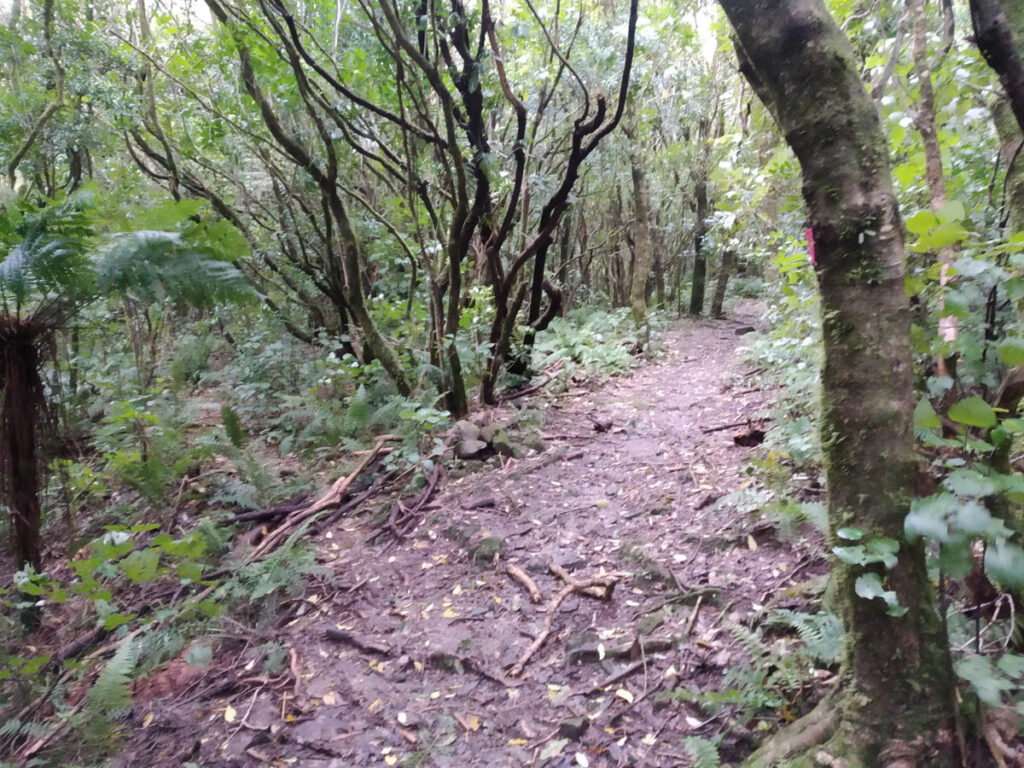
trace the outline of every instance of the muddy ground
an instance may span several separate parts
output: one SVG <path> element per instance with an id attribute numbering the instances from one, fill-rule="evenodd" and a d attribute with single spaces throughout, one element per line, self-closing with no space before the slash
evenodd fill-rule
<path id="1" fill-rule="evenodd" d="M 130 746 L 117 765 L 293 766 L 689 766 L 685 738 L 723 734 L 722 759 L 732 761 L 753 749 L 753 723 L 738 720 L 728 706 L 714 715 L 685 692 L 718 690 L 728 669 L 747 660 L 727 625 L 745 622 L 824 570 L 819 543 L 811 533 L 782 542 L 771 529 L 719 499 L 756 481 L 748 465 L 752 449 L 735 443 L 749 428 L 710 429 L 765 414 L 767 397 L 735 351 L 745 338 L 736 331 L 757 321 L 750 308 L 728 320 L 687 322 L 662 334 L 663 353 L 631 374 L 555 396 L 541 395 L 520 406 L 534 410 L 548 397 L 542 419 L 529 429 L 512 405 L 483 415 L 488 422 L 519 422 L 513 431 L 534 433 L 534 449 L 517 458 L 494 457 L 486 463 L 468 461 L 445 477 L 412 533 L 400 541 L 370 538 L 377 529 L 371 515 L 347 518 L 317 538 L 318 558 L 326 570 L 283 626 L 249 642 L 226 643 L 215 661 L 221 678 L 189 689 L 206 694 L 145 701 L 135 706 Z M 287 669 L 276 677 L 261 673 L 255 648 L 276 641 Z M 550 632 L 531 657 L 525 655 L 545 628 Z M 526 574 L 540 592 L 531 599 Z M 606 586 L 579 587 L 587 579 Z"/>

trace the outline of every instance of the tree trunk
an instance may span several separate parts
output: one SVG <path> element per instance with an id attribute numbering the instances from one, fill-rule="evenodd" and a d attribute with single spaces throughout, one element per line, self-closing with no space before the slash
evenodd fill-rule
<path id="1" fill-rule="evenodd" d="M 706 232 L 706 221 L 708 214 L 707 180 L 702 176 L 697 182 L 695 189 L 696 204 L 694 242 L 694 265 L 689 310 L 689 314 L 693 316 L 700 316 L 703 310 L 706 286 L 707 258 L 703 246 L 703 242 Z"/>
<path id="2" fill-rule="evenodd" d="M 715 292 L 712 303 L 711 312 L 712 317 L 719 318 L 724 315 L 723 308 L 724 301 L 728 280 L 733 269 L 735 255 L 733 250 L 728 248 L 723 251 L 717 279 Z"/>
<path id="3" fill-rule="evenodd" d="M 998 0 L 969 0 L 975 41 L 981 54 L 987 63 L 998 75 L 1017 123 L 1024 132 L 1024 60 L 1021 55 L 1020 40 L 1015 40 L 1016 25 L 1009 20 Z M 1014 21 L 1018 20 L 1021 15 L 1012 0 L 1006 4 Z"/>
<path id="4" fill-rule="evenodd" d="M 833 543 L 843 545 L 834 532 L 850 526 L 865 531 L 865 540 L 888 538 L 899 542 L 898 562 L 891 568 L 838 565 L 834 575 L 847 635 L 839 690 L 820 709 L 782 732 L 747 762 L 754 766 L 775 765 L 794 752 L 810 753 L 824 765 L 823 754 L 847 766 L 940 766 L 952 764 L 952 673 L 948 648 L 925 568 L 923 545 L 906 540 L 903 522 L 909 507 L 915 463 L 912 435 L 913 402 L 909 303 L 904 290 L 904 234 L 890 179 L 886 140 L 875 105 L 866 92 L 852 48 L 820 0 L 720 0 L 735 32 L 742 71 L 774 117 L 801 164 L 804 196 L 814 233 L 825 352 L 822 376 L 822 434 L 829 494 L 828 511 Z M 883 600 L 857 596 L 858 580 L 880 579 L 907 613 L 891 617 Z"/>
<path id="5" fill-rule="evenodd" d="M 42 569 L 40 529 L 41 523 L 39 459 L 37 449 L 39 418 L 44 401 L 44 387 L 39 372 L 38 335 L 31 326 L 32 321 L 8 317 L 0 321 L 3 327 L 0 337 L 0 433 L 0 463 L 2 470 L 0 477 L 4 498 L 11 512 L 16 563 L 19 570 L 30 565 L 39 573 Z"/>
<path id="6" fill-rule="evenodd" d="M 935 212 L 942 208 L 948 201 L 935 115 L 934 97 L 927 45 L 927 17 L 925 11 L 925 0 L 907 0 L 907 8 L 912 24 L 912 48 L 913 62 L 920 98 L 918 113 L 915 117 L 915 124 L 921 136 L 925 154 L 926 178 L 929 189 L 931 210 Z M 940 292 L 938 311 L 939 316 L 938 327 L 940 337 L 945 344 L 952 345 L 957 341 L 959 323 L 957 316 L 944 314 L 944 298 Z M 956 255 L 952 245 L 939 249 L 938 255 L 940 263 L 940 287 L 944 288 L 951 281 L 951 268 Z M 941 376 L 949 376 L 951 366 L 943 352 L 937 358 L 937 373 Z"/>
<path id="7" fill-rule="evenodd" d="M 634 190 L 634 215 L 636 224 L 635 237 L 635 254 L 630 289 L 630 306 L 634 322 L 643 337 L 644 347 L 649 337 L 649 330 L 647 322 L 647 311 L 646 290 L 651 258 L 650 213 L 649 191 L 646 176 L 638 150 L 634 147 L 631 153 L 631 172 Z"/>

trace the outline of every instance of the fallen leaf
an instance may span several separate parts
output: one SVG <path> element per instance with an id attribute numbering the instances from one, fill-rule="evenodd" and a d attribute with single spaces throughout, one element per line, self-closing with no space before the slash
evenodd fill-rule
<path id="1" fill-rule="evenodd" d="M 145 715 L 142 725 L 144 729 L 150 726 L 154 719 L 154 714 L 151 712 Z"/>
<path id="2" fill-rule="evenodd" d="M 589 760 L 585 754 L 578 751 L 575 755 L 575 760 L 577 764 L 583 768 L 589 768 Z"/>
<path id="3" fill-rule="evenodd" d="M 620 698 L 628 703 L 632 704 L 634 701 L 634 696 L 629 690 L 624 688 L 620 688 L 615 693 L 616 697 Z"/>
<path id="4" fill-rule="evenodd" d="M 337 701 L 335 693 L 333 691 L 329 691 L 321 697 L 324 704 L 331 706 L 335 705 Z"/>
<path id="5" fill-rule="evenodd" d="M 388 755 L 384 757 L 385 763 L 389 766 L 393 766 L 397 764 L 399 758 L 395 755 Z"/>
<path id="6" fill-rule="evenodd" d="M 235 709 L 229 704 L 224 711 L 224 720 L 229 723 L 233 723 L 237 718 L 237 713 Z"/>
<path id="7" fill-rule="evenodd" d="M 747 537 L 747 541 L 748 549 L 752 551 L 757 550 L 758 546 L 756 541 L 752 535 L 748 534 Z"/>
<path id="8" fill-rule="evenodd" d="M 541 752 L 539 756 L 539 760 L 547 760 L 559 756 L 568 743 L 568 739 L 561 739 L 557 740 L 554 740 L 548 743 Z"/>

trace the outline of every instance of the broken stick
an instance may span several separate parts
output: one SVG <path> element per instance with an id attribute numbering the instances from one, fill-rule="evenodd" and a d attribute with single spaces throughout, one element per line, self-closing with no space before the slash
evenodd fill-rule
<path id="1" fill-rule="evenodd" d="M 508 677 L 519 677 L 523 672 L 526 665 L 537 651 L 541 648 L 550 635 L 554 618 L 563 601 L 572 594 L 594 587 L 605 587 L 607 598 L 611 598 L 612 591 L 619 580 L 631 575 L 627 573 L 614 573 L 588 578 L 581 581 L 575 581 L 562 589 L 550 602 L 546 610 L 547 614 L 541 631 L 515 664 L 508 671 Z"/>
<path id="2" fill-rule="evenodd" d="M 517 581 L 528 591 L 530 598 L 533 603 L 539 603 L 543 601 L 543 594 L 532 578 L 516 565 L 511 564 L 507 564 L 505 570 L 513 579 Z"/>
<path id="3" fill-rule="evenodd" d="M 576 583 L 575 578 L 562 566 L 554 562 L 549 562 L 548 567 L 549 571 L 560 578 L 567 584 L 571 585 Z M 579 590 L 582 594 L 602 600 L 606 600 L 610 598 L 609 591 L 598 587 L 592 587 Z"/>

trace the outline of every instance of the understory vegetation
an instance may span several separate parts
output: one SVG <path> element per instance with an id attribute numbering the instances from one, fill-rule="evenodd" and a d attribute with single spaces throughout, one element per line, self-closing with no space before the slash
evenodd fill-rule
<path id="1" fill-rule="evenodd" d="M 743 657 L 712 687 L 679 686 L 662 698 L 696 707 L 704 717 L 680 746 L 694 766 L 718 766 L 796 721 L 846 684 L 854 633 L 844 626 L 844 596 L 822 564 L 851 575 L 855 596 L 894 620 L 913 610 L 897 594 L 896 564 L 920 548 L 952 670 L 960 755 L 965 766 L 1020 764 L 1024 710 L 1024 541 L 1024 185 L 1022 103 L 1006 92 L 977 24 L 989 3 L 829 0 L 826 13 L 839 24 L 882 126 L 905 237 L 916 463 L 901 534 L 866 525 L 838 525 L 829 508 L 828 451 L 869 427 L 827 424 L 831 393 L 821 388 L 825 346 L 860 329 L 822 308 L 820 249 L 829 238 L 871 245 L 883 227 L 839 232 L 807 217 L 800 163 L 775 124 L 719 6 L 694 0 L 485 2 L 221 0 L 9 0 L 0 11 L 0 539 L 0 759 L 27 766 L 105 765 L 130 739 L 132 702 L 160 698 L 162 687 L 200 699 L 217 691 L 185 676 L 221 657 L 263 681 L 299 674 L 276 632 L 307 610 L 313 588 L 336 595 L 359 587 L 331 568 L 313 537 L 357 514 L 381 556 L 411 536 L 449 467 L 502 471 L 509 459 L 543 455 L 560 436 L 545 434 L 545 403 L 661 359 L 663 331 L 684 316 L 716 324 L 740 307 L 757 313 L 759 330 L 742 338 L 747 387 L 768 394 L 768 409 L 733 426 L 760 432 L 741 485 L 707 503 L 715 515 L 747 514 L 752 529 L 814 548 L 807 578 L 785 580 L 743 621 L 730 621 L 723 601 L 722 628 Z M 1024 14 L 1006 5 L 1000 11 L 1024 53 Z M 501 544 L 472 551 L 473 564 L 498 564 Z M 857 278 L 874 287 L 891 277 L 865 268 Z M 616 556 L 656 571 L 625 545 Z M 864 397 L 889 391 L 888 371 Z M 511 411 L 507 423 L 473 417 Z M 612 427 L 591 415 L 597 434 Z"/>

